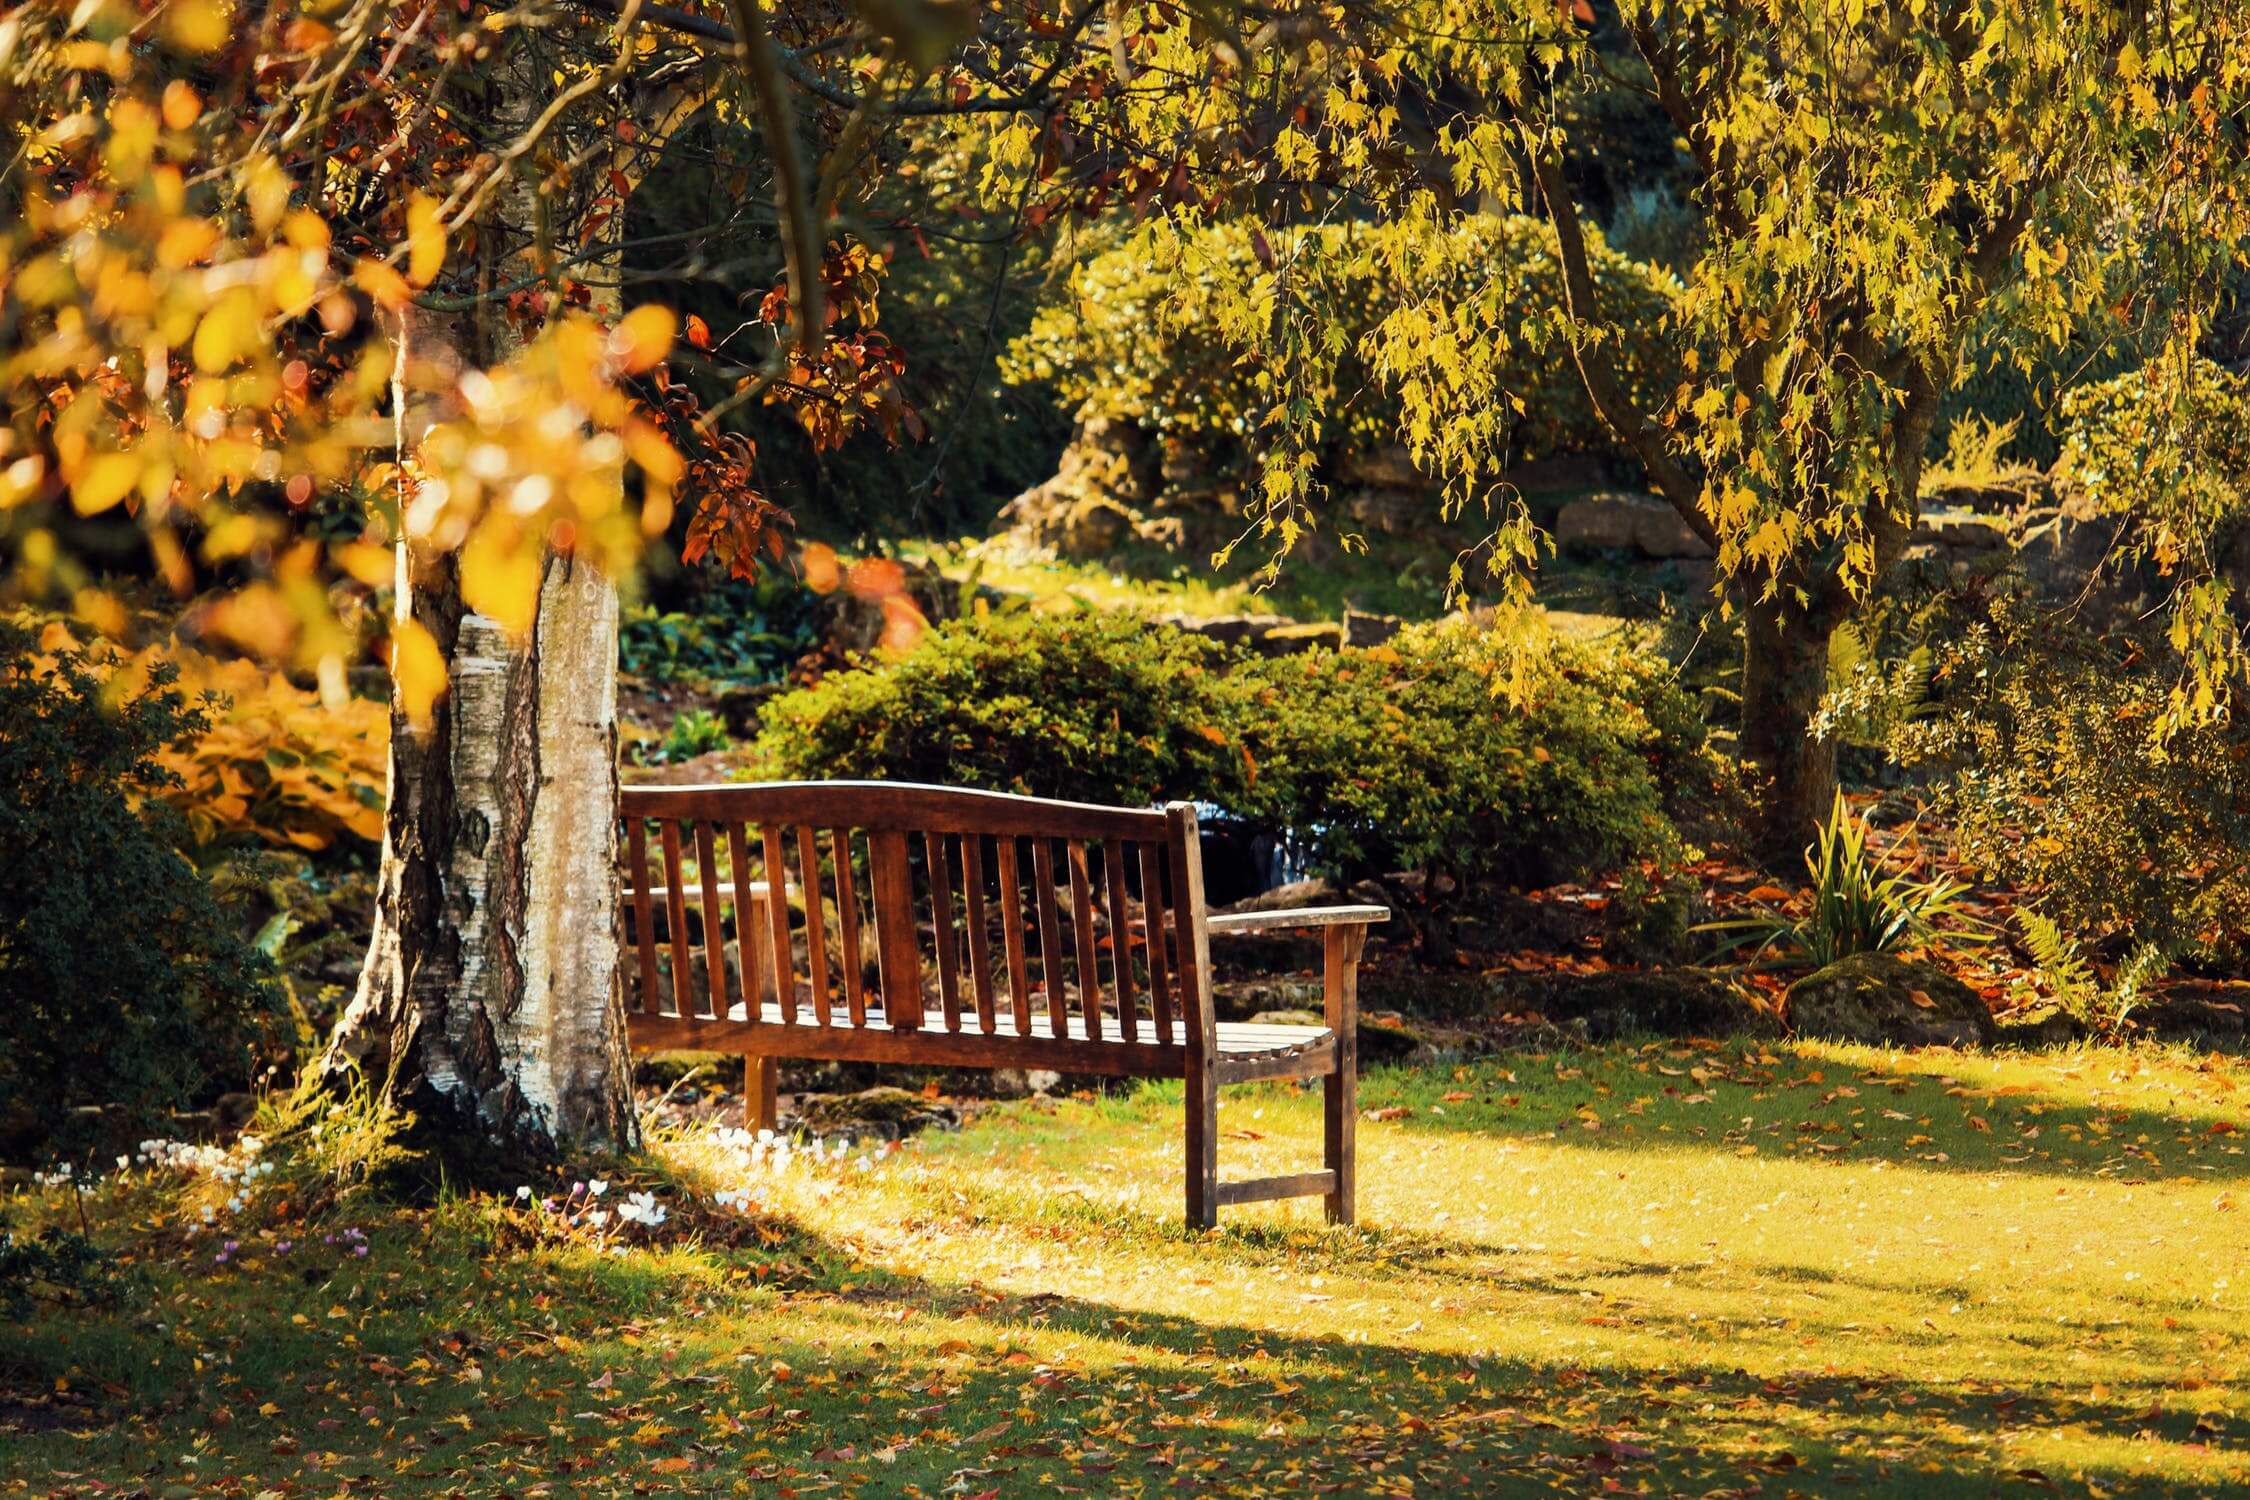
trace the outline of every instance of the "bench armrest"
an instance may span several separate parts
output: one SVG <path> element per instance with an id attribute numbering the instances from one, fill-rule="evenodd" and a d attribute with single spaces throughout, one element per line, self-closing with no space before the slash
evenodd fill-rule
<path id="1" fill-rule="evenodd" d="M 1372 905 L 1349 905 L 1208 916 L 1205 922 L 1211 936 L 1352 925 L 1371 925 L 1389 920 L 1391 913 L 1387 907 Z"/>

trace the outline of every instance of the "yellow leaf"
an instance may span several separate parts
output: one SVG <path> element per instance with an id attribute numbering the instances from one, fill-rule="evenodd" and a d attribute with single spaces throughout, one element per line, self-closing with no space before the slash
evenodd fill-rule
<path id="1" fill-rule="evenodd" d="M 80 515 L 92 515 L 108 510 L 123 500 L 140 479 L 142 466 L 139 456 L 131 452 L 115 452 L 97 455 L 85 466 L 72 485 L 73 506 Z"/>
<path id="2" fill-rule="evenodd" d="M 354 278 L 357 285 L 382 307 L 393 311 L 403 307 L 411 300 L 412 291 L 405 277 L 390 266 L 378 260 L 364 259 L 355 267 Z"/>
<path id="3" fill-rule="evenodd" d="M 446 247 L 446 237 L 437 200 L 425 194 L 416 194 L 409 204 L 407 233 L 409 248 L 408 278 L 416 287 L 427 287 L 442 269 Z"/>
<path id="4" fill-rule="evenodd" d="M 205 314 L 195 333 L 192 350 L 197 368 L 206 373 L 221 373 L 257 348 L 260 336 L 258 309 L 255 297 L 247 288 L 235 288 L 222 295 Z"/>
<path id="5" fill-rule="evenodd" d="M 337 546 L 332 559 L 339 568 L 367 587 L 378 589 L 392 587 L 395 582 L 395 559 L 389 549 L 363 542 L 351 542 Z"/>
<path id="6" fill-rule="evenodd" d="M 671 347 L 677 328 L 675 315 L 667 308 L 649 303 L 635 309 L 621 320 L 609 335 L 609 352 L 622 371 L 632 374 L 647 370 L 665 358 Z"/>
<path id="7" fill-rule="evenodd" d="M 540 548 L 499 535 L 490 527 L 480 530 L 463 548 L 460 555 L 461 596 L 470 607 L 498 622 L 513 636 L 527 636 L 536 619 L 543 564 Z"/>
<path id="8" fill-rule="evenodd" d="M 433 636 L 415 620 L 398 620 L 391 636 L 390 666 L 402 706 L 416 733 L 427 732 L 436 701 L 447 691 L 448 679 L 445 660 Z"/>
<path id="9" fill-rule="evenodd" d="M 214 51 L 226 43 L 232 30 L 227 7 L 218 0 L 172 0 L 165 10 L 165 30 L 168 39 L 181 50 L 202 53 Z"/>

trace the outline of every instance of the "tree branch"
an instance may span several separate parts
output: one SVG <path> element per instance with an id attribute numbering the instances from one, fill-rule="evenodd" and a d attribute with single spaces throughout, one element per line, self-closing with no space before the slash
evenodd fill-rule
<path id="1" fill-rule="evenodd" d="M 1694 532 L 1716 549 L 1717 530 L 1698 504 L 1701 488 L 1671 451 L 1668 431 L 1633 403 L 1614 365 L 1609 344 L 1574 337 L 1572 355 L 1596 412 L 1640 459 L 1652 482 Z M 1559 158 L 1550 145 L 1532 141 L 1527 131 L 1524 140 L 1534 179 L 1556 233 L 1559 260 L 1562 267 L 1566 309 L 1573 322 L 1587 328 L 1601 325 L 1583 230 Z"/>

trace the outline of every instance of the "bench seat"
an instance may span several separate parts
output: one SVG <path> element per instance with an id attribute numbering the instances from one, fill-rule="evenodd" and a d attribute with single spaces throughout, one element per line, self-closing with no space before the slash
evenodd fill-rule
<path id="1" fill-rule="evenodd" d="M 1130 1041 L 1116 1016 L 1103 1016 L 1100 1044 L 1092 1043 L 1081 1026 L 1072 1026 L 1058 1045 L 1048 1016 L 1034 1014 L 1029 1036 L 1015 1031 L 1011 1017 L 1002 1017 L 992 1032 L 983 1031 L 975 1015 L 961 1016 L 959 1030 L 948 1031 L 941 1009 L 926 1010 L 920 1026 L 902 1032 L 892 1026 L 879 1005 L 868 1010 L 863 1024 L 821 1026 L 808 1011 L 788 1022 L 775 1000 L 761 1005 L 759 1023 L 747 1025 L 744 1005 L 737 1001 L 724 1019 L 638 1014 L 628 1022 L 634 1046 L 642 1050 L 673 1049 L 829 1061 L 910 1061 L 949 1066 L 1015 1066 L 1120 1076 L 1183 1077 L 1186 1031 L 1175 1019 L 1169 1044 L 1158 1040 L 1152 1019 L 1142 1016 Z M 1224 1081 L 1319 1076 L 1333 1068 L 1335 1032 L 1324 1027 L 1221 1021 L 1215 1026 L 1216 1062 Z"/>

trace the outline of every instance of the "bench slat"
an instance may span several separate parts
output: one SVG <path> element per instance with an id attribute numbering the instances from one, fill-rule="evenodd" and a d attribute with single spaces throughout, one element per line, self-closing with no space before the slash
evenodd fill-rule
<path id="1" fill-rule="evenodd" d="M 631 894 L 635 944 L 640 982 L 637 1010 L 652 1013 L 660 1011 L 660 1003 L 654 945 L 645 819 L 636 816 L 627 818 L 628 850 L 627 885 Z"/>
<path id="2" fill-rule="evenodd" d="M 770 953 L 777 994 L 780 1001 L 780 1024 L 795 1027 L 801 1020 L 792 947 L 788 921 L 786 850 L 779 825 L 768 823 L 761 828 L 762 854 L 769 893 L 765 904 L 771 945 Z"/>
<path id="3" fill-rule="evenodd" d="M 1159 847 L 1145 842 L 1138 845 L 1140 870 L 1143 890 L 1142 930 L 1146 951 L 1156 1035 L 1160 1041 L 1170 1043 L 1179 1039 L 1174 1030 L 1174 1016 L 1166 957 L 1166 937 L 1160 852 Z"/>
<path id="4" fill-rule="evenodd" d="M 805 910 L 808 953 L 808 986 L 819 1024 L 825 1026 L 832 1024 L 832 1003 L 827 960 L 827 926 L 819 869 L 819 855 L 816 832 L 809 823 L 796 825 L 800 881 Z"/>
<path id="5" fill-rule="evenodd" d="M 847 830 L 839 828 L 831 832 L 833 858 L 836 872 L 838 916 L 844 991 L 849 1024 L 854 1027 L 863 1025 L 866 1018 L 860 913 L 852 866 L 850 838 Z"/>
<path id="6" fill-rule="evenodd" d="M 679 823 L 668 820 L 659 824 L 660 845 L 665 868 L 670 945 L 672 950 L 672 983 L 676 1016 L 691 1019 L 694 1013 Z"/>
<path id="7" fill-rule="evenodd" d="M 1163 839 L 1167 828 L 1165 813 L 958 788 L 906 783 L 841 781 L 750 784 L 648 785 L 620 789 L 625 813 L 664 819 L 706 817 L 759 824 L 842 826 L 868 831 L 980 833 L 1097 839 L 1112 837 Z"/>
<path id="8" fill-rule="evenodd" d="M 730 883 L 726 888 L 732 896 L 737 939 L 738 965 L 744 996 L 763 998 L 763 966 L 759 957 L 761 942 L 758 926 L 758 903 L 767 897 L 770 888 L 763 883 L 752 883 L 746 831 L 742 823 L 729 821 L 726 825 Z"/>
<path id="9" fill-rule="evenodd" d="M 1325 1195 L 1334 1191 L 1337 1174 L 1332 1170 L 1316 1171 L 1229 1182 L 1221 1181 L 1216 1186 L 1216 1202 L 1222 1206 L 1305 1196 Z"/>
<path id="10" fill-rule="evenodd" d="M 1039 934 L 1041 975 L 1050 1023 L 1058 1036 L 1067 1032 L 1067 1008 L 1063 985 L 1060 930 L 1051 839 L 1038 837 L 1032 840 L 1034 896 Z"/>
<path id="11" fill-rule="evenodd" d="M 1382 923 L 1391 916 L 1389 908 L 1369 905 L 1346 905 L 1208 916 L 1206 929 L 1212 936 L 1278 930 L 1305 929 L 1338 925 Z"/>
<path id="12" fill-rule="evenodd" d="M 958 1032 L 960 1028 L 958 977 L 959 970 L 957 940 L 953 922 L 952 877 L 947 850 L 947 836 L 941 833 L 929 832 L 924 835 L 926 877 L 930 892 L 939 987 L 944 1027 L 947 1032 Z"/>
<path id="13" fill-rule="evenodd" d="M 693 828 L 698 860 L 704 955 L 712 1016 L 725 1016 L 730 1006 L 725 957 L 724 926 L 721 913 L 716 833 L 715 825 L 707 821 L 697 821 Z"/>
<path id="14" fill-rule="evenodd" d="M 996 839 L 998 879 L 1000 887 L 1004 953 L 1008 977 L 1011 1009 L 1019 1034 L 1030 1031 L 1032 1014 L 1025 951 L 1017 841 L 1013 836 L 1002 835 Z"/>
<path id="15" fill-rule="evenodd" d="M 1122 1028 L 1128 1040 L 1136 1039 L 1139 1032 L 1139 1016 L 1133 972 L 1131 918 L 1127 895 L 1124 840 L 1112 839 L 1105 842 L 1103 853 L 1107 880 L 1107 905 L 1112 947 L 1112 976 L 1116 1009 Z"/>
<path id="16" fill-rule="evenodd" d="M 902 1013 L 919 1020 L 922 1011 L 920 965 L 906 834 L 895 830 L 877 830 L 869 834 L 873 901 L 877 926 L 881 991 L 886 1013 Z"/>
<path id="17" fill-rule="evenodd" d="M 960 840 L 966 931 L 973 1000 L 980 1027 L 987 1032 L 995 1030 L 995 1003 L 985 893 L 985 877 L 982 834 L 963 834 Z"/>
<path id="18" fill-rule="evenodd" d="M 1066 844 L 1081 1017 L 1088 1038 L 1102 1035 L 1102 993 L 1099 974 L 1090 879 L 1084 841 L 1073 839 Z"/>

